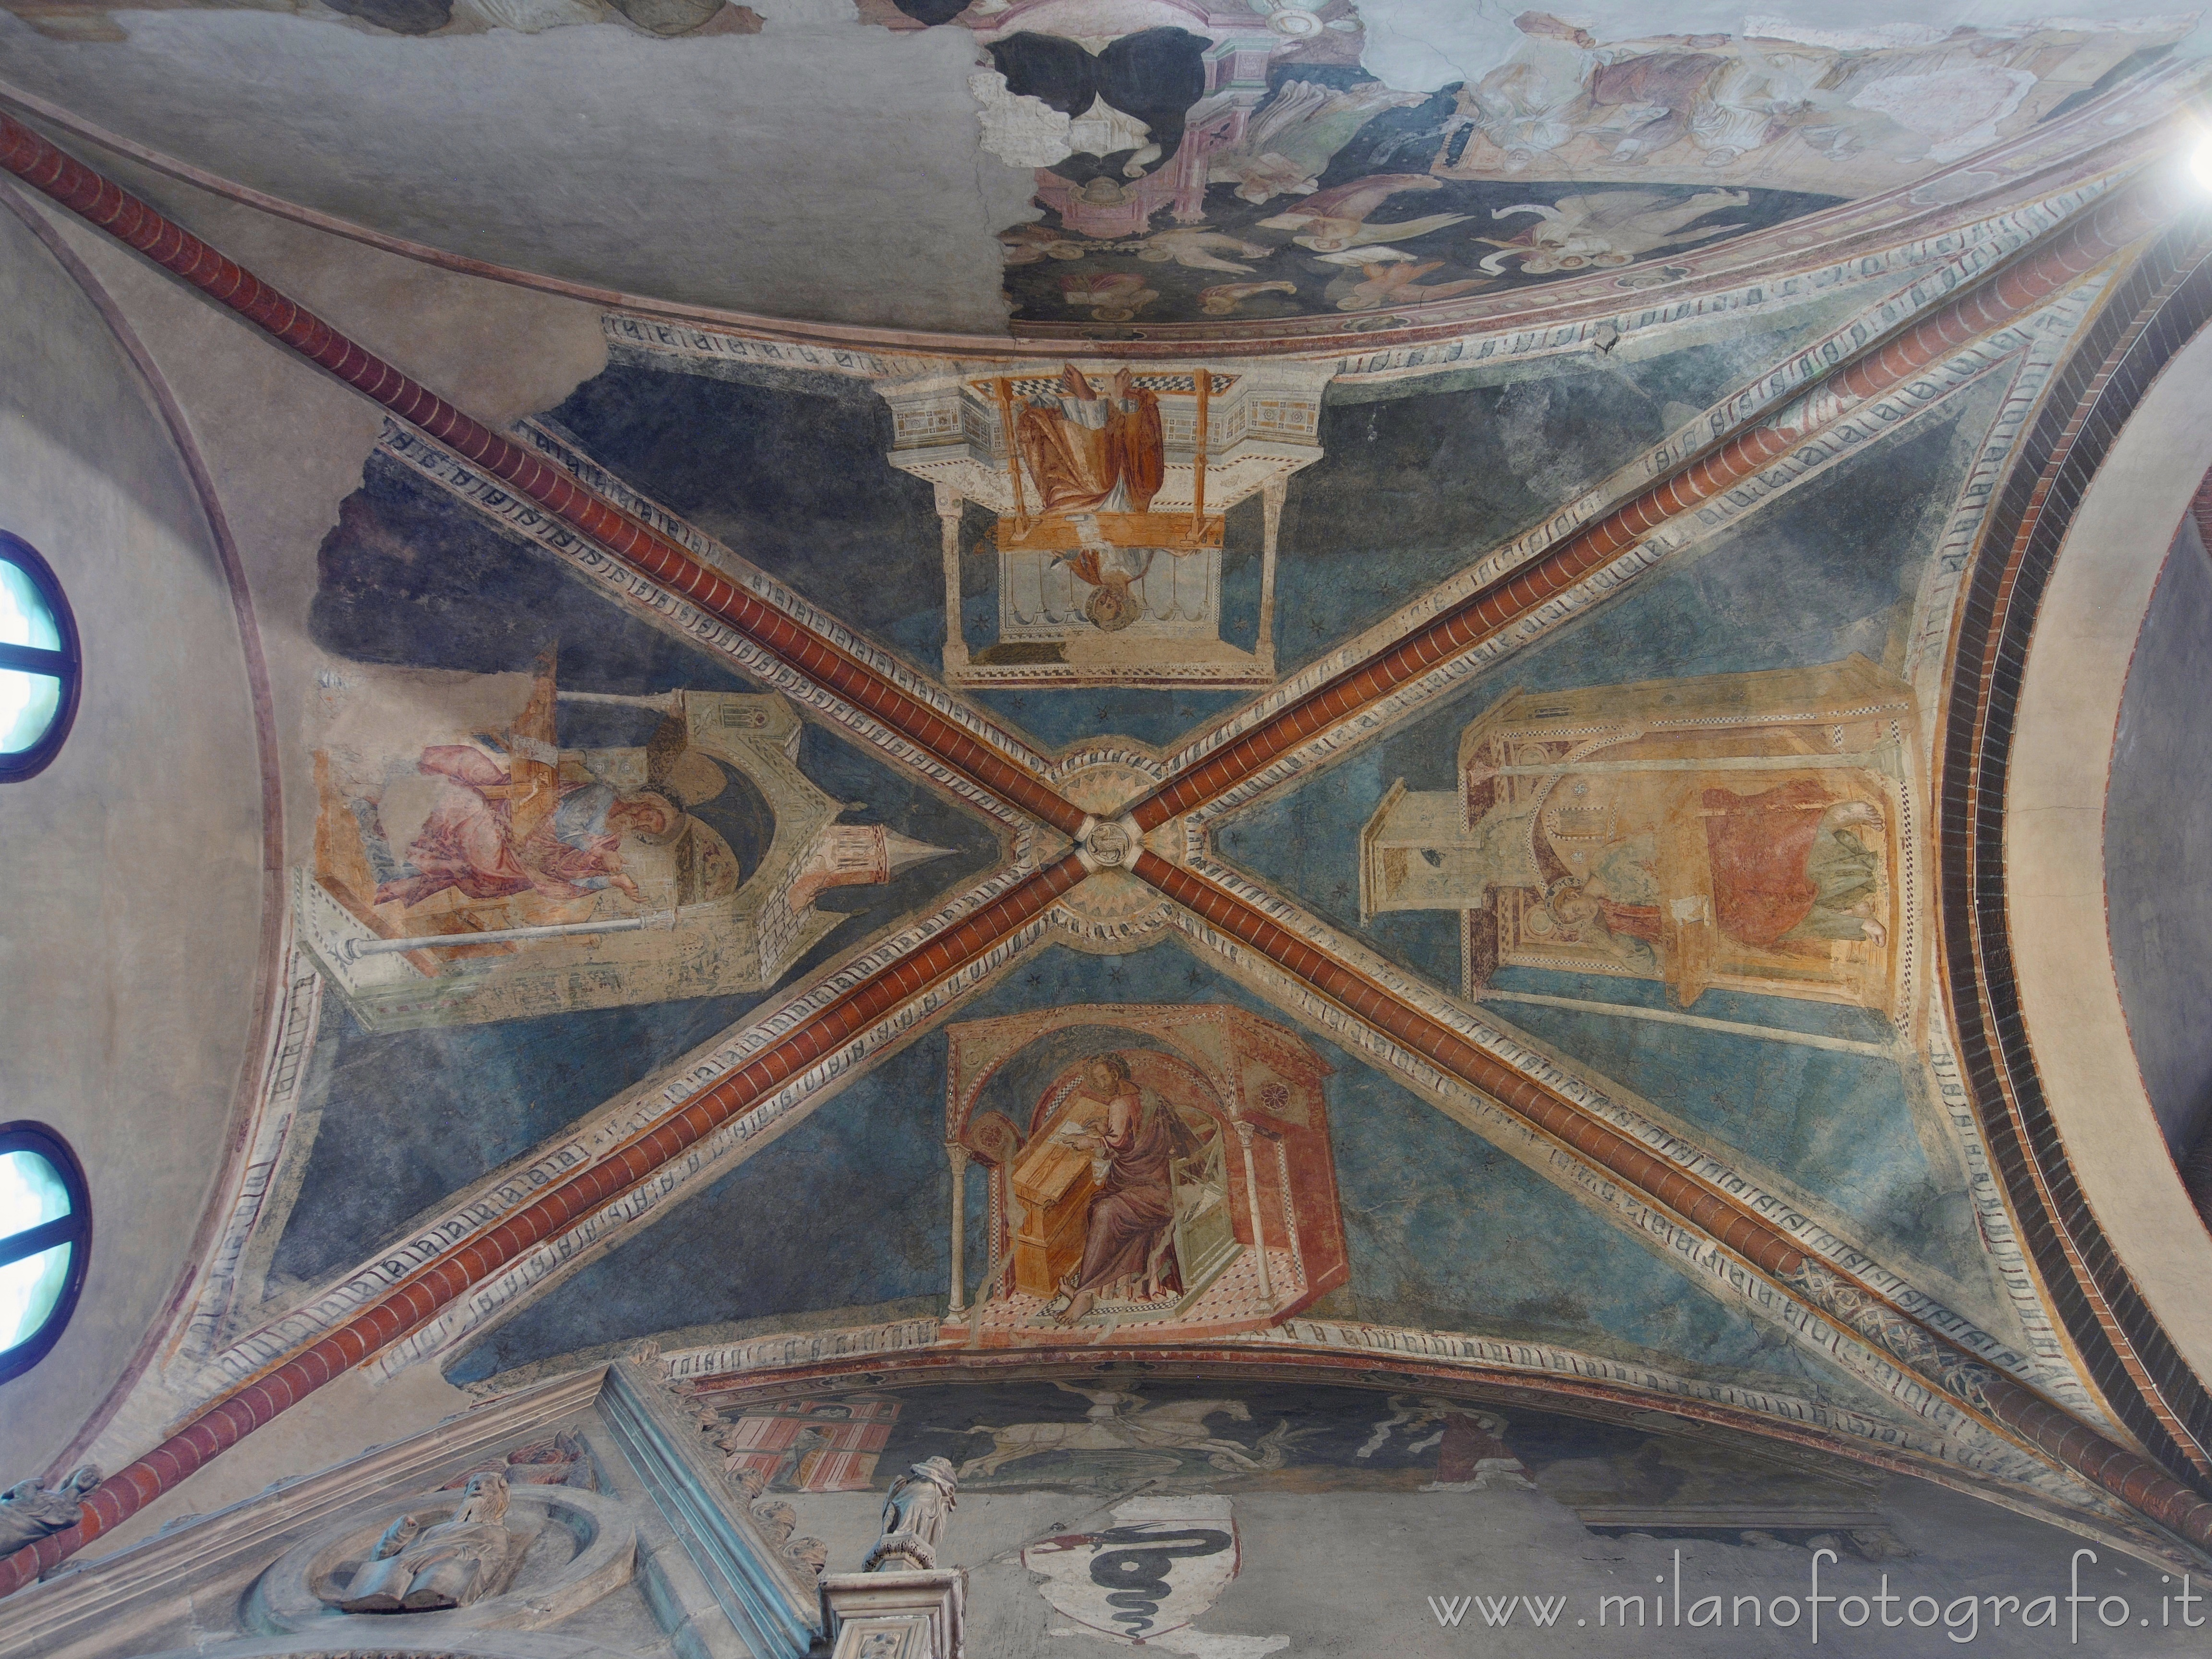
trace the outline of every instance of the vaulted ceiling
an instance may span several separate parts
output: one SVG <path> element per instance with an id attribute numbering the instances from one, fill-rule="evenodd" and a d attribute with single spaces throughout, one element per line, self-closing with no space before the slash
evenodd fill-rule
<path id="1" fill-rule="evenodd" d="M 164 920 L 212 942 L 231 1018 L 202 1058 L 205 1141 L 103 1271 L 166 1284 L 126 1291 L 7 1451 L 27 1468 L 88 1449 L 125 1470 L 43 1559 L 120 1526 L 345 1372 L 483 1392 L 650 1346 L 672 1387 L 707 1392 L 791 1366 L 876 1375 L 1027 1353 L 1042 1362 L 1342 1366 L 1625 1405 L 1936 1479 L 2157 1559 L 2194 1564 L 2212 1542 L 2211 1246 L 2180 1172 L 2208 1109 L 2190 1011 L 2202 1000 L 2203 831 L 2193 643 L 2212 591 L 2190 508 L 2212 441 L 2199 191 L 2182 167 L 2205 44 L 2193 18 L 1700 6 L 1504 17 L 1443 0 L 376 0 L 133 8 L 0 0 L 9 258 L 58 260 L 207 518 L 210 590 L 235 599 L 236 739 L 184 791 L 237 804 L 224 859 L 267 875 L 259 899 L 179 892 Z M 63 773 L 55 801 L 140 800 L 145 786 Z"/>

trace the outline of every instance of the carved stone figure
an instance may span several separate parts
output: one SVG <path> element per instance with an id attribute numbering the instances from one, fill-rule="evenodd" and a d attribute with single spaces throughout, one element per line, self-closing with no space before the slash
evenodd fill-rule
<path id="1" fill-rule="evenodd" d="M 869 1552 L 863 1566 L 864 1572 L 933 1570 L 936 1565 L 936 1547 L 941 1540 L 956 1503 L 956 1474 L 952 1464 L 942 1456 L 933 1456 L 910 1467 L 889 1489 L 883 1514 L 883 1534 Z"/>
<path id="2" fill-rule="evenodd" d="M 795 1510 L 788 1504 L 773 1499 L 753 1502 L 748 1508 L 751 1516 L 771 1542 L 780 1545 L 790 1539 L 796 1529 L 797 1517 Z"/>
<path id="3" fill-rule="evenodd" d="M 410 1515 L 394 1521 L 380 1537 L 369 1560 L 358 1570 L 338 1607 L 346 1613 L 398 1613 L 457 1608 L 501 1590 L 519 1564 L 526 1540 L 506 1528 L 509 1490 L 507 1476 L 498 1470 L 472 1474 L 452 1518 L 425 1528 Z"/>
<path id="4" fill-rule="evenodd" d="M 40 1479 L 24 1480 L 0 1497 L 0 1557 L 3 1557 L 28 1544 L 74 1526 L 82 1516 L 82 1498 L 98 1486 L 102 1476 L 95 1467 L 88 1464 L 76 1470 L 58 1486 L 48 1489 Z"/>

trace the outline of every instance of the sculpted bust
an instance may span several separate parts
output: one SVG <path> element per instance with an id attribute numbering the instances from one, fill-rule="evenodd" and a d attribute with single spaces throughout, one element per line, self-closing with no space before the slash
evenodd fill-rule
<path id="1" fill-rule="evenodd" d="M 955 1467 L 945 1457 L 933 1456 L 915 1465 L 894 1481 L 887 1495 L 883 1516 L 883 1534 L 865 1559 L 864 1572 L 934 1569 L 935 1552 L 956 1503 Z"/>
<path id="2" fill-rule="evenodd" d="M 508 1531 L 505 1524 L 509 1488 L 505 1473 L 488 1470 L 471 1476 L 453 1517 L 424 1528 L 413 1516 L 403 1516 L 385 1530 L 369 1560 L 359 1568 L 337 1606 L 345 1613 L 401 1613 L 460 1607 L 502 1589 L 519 1563 L 526 1540 Z"/>

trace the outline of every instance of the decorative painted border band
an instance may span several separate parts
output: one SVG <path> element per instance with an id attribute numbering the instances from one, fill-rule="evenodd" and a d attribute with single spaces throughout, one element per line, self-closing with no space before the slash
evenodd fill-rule
<path id="1" fill-rule="evenodd" d="M 198 1285 L 179 1352 L 188 1360 L 204 1360 L 223 1338 L 240 1287 L 241 1267 L 282 1163 L 319 1027 L 324 981 L 313 959 L 292 936 L 288 914 L 276 1000 L 277 1008 L 259 1068 L 259 1080 L 250 1127 L 248 1152 L 223 1227 Z"/>
<path id="2" fill-rule="evenodd" d="M 2113 280 L 2094 280 L 2081 290 L 2081 315 L 2071 332 L 2048 327 L 2037 330 L 2016 362 L 2001 405 L 1961 483 L 1952 514 L 1917 591 L 1905 644 L 1903 675 L 1914 688 L 1920 714 L 1922 754 L 1934 756 L 1939 714 L 1945 702 L 1947 653 L 1967 568 L 2001 482 L 2057 370 L 2115 286 Z M 1978 1233 L 2011 1310 L 2039 1363 L 2071 1380 L 2074 1358 L 2053 1316 L 2017 1229 L 1952 1047 L 1942 975 L 1932 967 L 1927 982 L 1927 1016 L 1922 1024 L 1922 1071 L 1966 1182 Z M 1934 904 L 1936 854 L 1932 836 L 1929 842 L 1926 902 Z M 2111 1420 L 2100 1406 L 2082 1414 L 2098 1421 Z M 1922 861 L 1916 859 L 1909 872 L 1917 886 Z"/>
<path id="3" fill-rule="evenodd" d="M 2177 1352 L 2107 1241 L 2076 1183 L 2035 1069 L 2012 964 L 2002 850 L 2013 722 L 2030 635 L 2051 570 L 2083 492 L 2138 400 L 2183 343 L 2212 321 L 2212 263 L 2205 254 L 2209 228 L 2202 209 L 2191 212 L 2122 280 L 2056 377 L 1995 495 L 1981 542 L 1966 568 L 1948 670 L 1948 701 L 1939 732 L 1942 969 L 1957 1031 L 1957 1081 L 1970 1101 L 2028 1250 L 2092 1381 L 2126 1425 L 2170 1470 L 2201 1480 L 2212 1440 L 2212 1395 Z"/>
<path id="4" fill-rule="evenodd" d="M 603 329 L 611 350 L 635 361 L 675 355 L 706 364 L 744 365 L 829 374 L 868 380 L 927 374 L 939 366 L 939 359 L 928 356 L 885 354 L 791 340 L 755 337 L 704 325 L 611 312 L 603 318 Z"/>
<path id="5" fill-rule="evenodd" d="M 1810 269 L 1796 268 L 1719 290 L 1709 289 L 1573 324 L 1504 329 L 1341 356 L 1336 364 L 1340 380 L 1397 380 L 1409 371 L 1432 374 L 1578 351 L 1614 349 L 1641 334 L 1662 333 L 1721 318 L 1739 320 L 1796 307 L 1837 290 L 1910 272 L 1918 272 L 1899 294 L 1923 293 L 1933 282 L 1945 294 L 2040 236 L 2112 187 L 2108 175 L 2068 186 L 2045 198 L 2018 204 L 1978 221 L 1949 226 L 1874 251 L 1848 255 Z M 1613 279 L 1616 287 L 1629 288 L 1632 277 Z"/>

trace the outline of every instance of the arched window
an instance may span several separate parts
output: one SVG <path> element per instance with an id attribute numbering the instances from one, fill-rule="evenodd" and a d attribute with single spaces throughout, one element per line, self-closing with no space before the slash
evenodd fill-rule
<path id="1" fill-rule="evenodd" d="M 36 550 L 13 535 L 0 531 L 0 783 L 33 777 L 50 763 L 67 737 L 77 706 L 80 679 L 78 636 L 72 615 L 53 573 Z"/>
<path id="2" fill-rule="evenodd" d="M 0 1382 L 32 1367 L 51 1350 L 73 1312 L 86 1275 L 91 1235 L 91 1218 L 86 1181 L 76 1157 L 58 1134 L 40 1124 L 21 1121 L 0 1125 Z"/>

